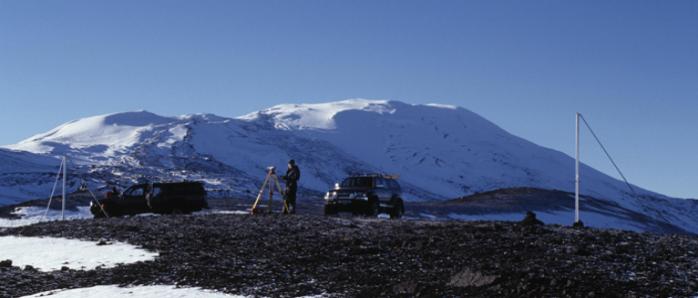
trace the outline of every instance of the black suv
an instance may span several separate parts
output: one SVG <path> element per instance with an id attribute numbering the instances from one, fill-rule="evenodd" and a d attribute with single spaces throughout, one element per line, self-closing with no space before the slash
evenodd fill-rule
<path id="1" fill-rule="evenodd" d="M 338 184 L 326 194 L 324 211 L 326 215 L 334 215 L 340 212 L 351 212 L 356 215 L 360 214 L 370 216 L 377 216 L 379 213 L 386 212 L 394 219 L 402 217 L 404 210 L 401 188 L 394 176 L 378 174 L 370 174 L 368 175 L 359 175 L 346 178 L 342 183 Z"/>
<path id="2" fill-rule="evenodd" d="M 154 183 L 138 184 L 130 187 L 121 194 L 115 193 L 108 193 L 106 198 L 98 201 L 99 205 L 90 202 L 90 211 L 96 217 L 103 217 L 107 216 L 111 217 L 147 213 L 158 213 L 162 214 L 179 213 L 189 213 L 207 208 L 206 193 L 202 182 L 179 182 L 177 183 Z"/>

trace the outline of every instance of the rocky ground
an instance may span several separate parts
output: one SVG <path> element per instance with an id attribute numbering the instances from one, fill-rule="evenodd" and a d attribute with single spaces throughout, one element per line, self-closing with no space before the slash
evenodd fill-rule
<path id="1" fill-rule="evenodd" d="M 621 232 L 496 222 L 428 222 L 270 215 L 257 216 L 220 214 L 201 216 L 184 215 L 86 220 L 45 223 L 24 227 L 0 230 L 0 235 L 49 236 L 99 240 L 120 240 L 160 252 L 160 257 L 153 261 L 89 271 L 68 270 L 44 273 L 28 268 L 19 268 L 0 262 L 0 297 L 14 297 L 53 289 L 112 284 L 173 284 L 217 289 L 228 293 L 270 296 L 295 296 L 317 294 L 357 297 L 403 296 L 542 297 L 546 296 L 629 297 L 695 296 L 698 292 L 698 238 L 687 236 L 666 236 Z"/>

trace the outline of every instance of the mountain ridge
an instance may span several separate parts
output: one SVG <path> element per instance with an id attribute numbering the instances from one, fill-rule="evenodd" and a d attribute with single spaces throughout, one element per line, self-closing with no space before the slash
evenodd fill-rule
<path id="1" fill-rule="evenodd" d="M 223 117 L 211 114 L 191 114 L 167 117 L 144 111 L 100 115 L 68 122 L 46 133 L 37 135 L 5 148 L 28 151 L 43 156 L 67 156 L 81 179 L 87 178 L 98 184 L 112 183 L 126 185 L 142 178 L 163 180 L 192 179 L 205 181 L 210 189 L 222 196 L 248 196 L 256 191 L 267 165 L 284 165 L 288 159 L 297 159 L 303 170 L 302 188 L 311 193 L 321 193 L 348 174 L 359 172 L 399 173 L 408 200 L 445 200 L 502 188 L 528 187 L 572 191 L 574 186 L 574 160 L 564 153 L 540 146 L 510 133 L 484 118 L 464 108 L 436 104 L 416 105 L 386 100 L 351 99 L 328 103 L 279 105 L 234 118 Z M 583 194 L 612 201 L 632 210 L 647 209 L 646 213 L 671 223 L 688 225 L 698 232 L 698 221 L 692 219 L 695 210 L 680 210 L 686 207 L 675 199 L 637 187 L 637 195 L 629 193 L 625 183 L 582 164 Z M 655 200 L 671 200 L 667 208 Z"/>

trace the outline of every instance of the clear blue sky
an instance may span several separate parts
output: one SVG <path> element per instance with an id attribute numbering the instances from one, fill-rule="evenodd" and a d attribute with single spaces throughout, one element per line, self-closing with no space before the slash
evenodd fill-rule
<path id="1" fill-rule="evenodd" d="M 477 112 L 511 132 L 538 143 L 572 154 L 574 112 L 583 111 L 633 183 L 673 196 L 698 198 L 698 1 L 226 1 L 62 1 L 0 0 L 0 128 L 0 144 L 12 143 L 72 119 L 102 113 L 143 109 L 166 115 L 206 112 L 232 117 L 279 103 L 328 101 L 353 97 L 394 99 L 414 103 L 437 102 L 462 106 Z M 612 169 L 596 146 L 584 146 L 585 162 L 613 175 Z"/>

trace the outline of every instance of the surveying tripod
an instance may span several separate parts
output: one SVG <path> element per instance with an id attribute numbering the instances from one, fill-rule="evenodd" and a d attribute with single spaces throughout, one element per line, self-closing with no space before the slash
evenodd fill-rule
<path id="1" fill-rule="evenodd" d="M 272 213 L 272 206 L 275 189 L 283 197 L 284 192 L 280 185 L 278 176 L 277 176 L 275 167 L 267 167 L 267 174 L 258 194 L 254 203 L 251 210 L 251 214 L 261 214 L 262 212 L 259 207 L 259 203 L 260 203 L 264 194 L 265 189 L 268 187 L 269 199 L 267 209 L 268 209 L 267 213 Z M 282 213 L 289 213 L 289 208 L 285 200 L 283 200 L 283 206 Z"/>

